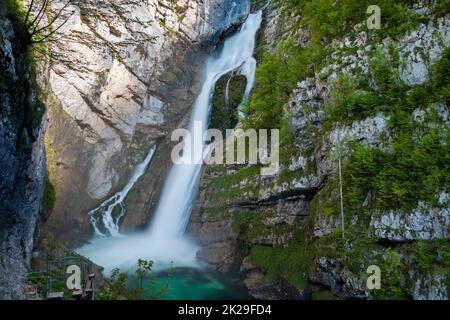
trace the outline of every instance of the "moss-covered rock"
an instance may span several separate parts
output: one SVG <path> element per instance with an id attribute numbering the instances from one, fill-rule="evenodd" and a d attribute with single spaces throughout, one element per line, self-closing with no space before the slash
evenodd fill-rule
<path id="1" fill-rule="evenodd" d="M 221 130 L 232 129 L 237 125 L 239 116 L 239 107 L 242 103 L 247 81 L 246 77 L 241 75 L 228 74 L 223 76 L 217 81 L 213 100 L 211 122 L 210 127 Z"/>

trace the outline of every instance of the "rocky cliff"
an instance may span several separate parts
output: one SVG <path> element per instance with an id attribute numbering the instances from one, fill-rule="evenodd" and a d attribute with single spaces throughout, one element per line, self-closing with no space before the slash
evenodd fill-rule
<path id="1" fill-rule="evenodd" d="M 238 272 L 253 297 L 270 299 L 379 298 L 448 299 L 449 279 L 449 241 L 448 164 L 448 91 L 450 24 L 448 8 L 442 10 L 442 1 L 402 3 L 395 14 L 386 10 L 381 30 L 369 30 L 365 21 L 365 6 L 359 2 L 348 2 L 354 6 L 351 17 L 337 3 L 312 11 L 309 6 L 288 1 L 280 6 L 266 8 L 265 23 L 259 38 L 257 85 L 249 104 L 249 111 L 244 122 L 257 128 L 277 125 L 281 130 L 281 165 L 278 173 L 270 177 L 259 176 L 259 167 L 249 166 L 205 167 L 199 201 L 188 230 L 204 245 L 198 256 L 225 272 Z M 367 268 L 373 264 L 381 269 L 381 290 L 369 290 L 366 284 Z M 335 20 L 316 16 L 320 9 L 336 11 Z"/>
<path id="2" fill-rule="evenodd" d="M 45 157 L 43 137 L 45 124 L 45 106 L 40 102 L 36 82 L 36 74 L 31 65 L 32 58 L 27 46 L 23 41 L 15 28 L 16 18 L 12 13 L 7 11 L 3 1 L 0 6 L 0 168 L 0 299 L 18 299 L 24 297 L 23 287 L 26 281 L 34 244 L 35 231 L 41 206 L 41 200 L 44 193 Z"/>
<path id="3" fill-rule="evenodd" d="M 141 162 L 153 145 L 158 144 L 158 152 L 148 171 L 131 192 L 127 200 L 127 209 L 134 214 L 125 216 L 122 225 L 123 230 L 131 230 L 145 225 L 158 198 L 160 189 L 170 163 L 167 159 L 167 134 L 181 123 L 194 100 L 200 79 L 205 54 L 214 47 L 222 32 L 229 28 L 248 12 L 248 1 L 201 1 L 195 0 L 175 1 L 148 0 L 144 1 L 85 1 L 64 11 L 66 15 L 73 14 L 67 23 L 58 31 L 56 38 L 52 43 L 53 59 L 50 74 L 50 84 L 49 123 L 46 138 L 50 178 L 57 191 L 55 207 L 46 216 L 45 230 L 67 245 L 77 245 L 89 239 L 93 233 L 87 213 L 107 197 L 123 187 L 136 164 Z M 52 10 L 55 14 L 66 1 L 52 1 Z"/>

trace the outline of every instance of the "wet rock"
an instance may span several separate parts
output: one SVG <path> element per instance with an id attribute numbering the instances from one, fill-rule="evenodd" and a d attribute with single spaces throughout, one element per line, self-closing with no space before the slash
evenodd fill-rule
<path id="1" fill-rule="evenodd" d="M 315 263 L 317 267 L 310 275 L 310 281 L 321 285 L 322 286 L 329 287 L 334 295 L 355 298 L 364 299 L 369 297 L 369 293 L 363 280 L 359 277 L 351 272 L 343 265 L 339 261 L 325 257 L 320 257 Z"/>
<path id="2" fill-rule="evenodd" d="M 274 280 L 268 279 L 260 270 L 254 269 L 248 273 L 244 281 L 245 286 L 248 288 L 250 294 L 254 299 L 261 300 L 302 300 L 307 297 L 307 293 L 304 291 L 296 288 L 291 285 L 284 279 Z"/>
<path id="3" fill-rule="evenodd" d="M 197 253 L 197 257 L 203 261 L 214 265 L 219 270 L 223 272 L 228 272 L 233 264 L 235 263 L 236 254 L 235 245 L 232 241 L 228 241 L 226 242 L 221 242 L 212 244 L 207 246 L 203 248 Z"/>
<path id="4" fill-rule="evenodd" d="M 210 128 L 218 129 L 224 131 L 227 129 L 234 129 L 238 122 L 238 118 L 239 114 L 238 109 L 242 101 L 247 83 L 247 77 L 232 73 L 221 77 L 216 84 L 212 107 L 212 111 Z"/>

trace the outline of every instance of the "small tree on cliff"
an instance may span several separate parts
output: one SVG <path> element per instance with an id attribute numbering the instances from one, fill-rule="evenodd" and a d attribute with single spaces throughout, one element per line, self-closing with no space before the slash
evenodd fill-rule
<path id="1" fill-rule="evenodd" d="M 65 25 L 75 12 L 69 10 L 69 6 L 75 3 L 75 0 L 69 0 L 53 15 L 50 9 L 51 0 L 30 0 L 29 4 L 26 9 L 26 12 L 22 27 L 23 37 L 25 44 L 36 44 L 41 43 L 47 40 Z"/>

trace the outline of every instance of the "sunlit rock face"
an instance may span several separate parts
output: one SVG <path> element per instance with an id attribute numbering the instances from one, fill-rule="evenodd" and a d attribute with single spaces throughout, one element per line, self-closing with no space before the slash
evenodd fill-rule
<path id="1" fill-rule="evenodd" d="M 217 43 L 221 33 L 250 11 L 248 0 L 236 1 L 221 0 L 203 1 L 195 0 L 175 1 L 96 1 L 90 0 L 65 9 L 61 21 L 73 12 L 66 24 L 58 31 L 52 44 L 54 59 L 49 71 L 50 108 L 47 138 L 52 170 L 51 177 L 58 191 L 56 207 L 46 224 L 53 234 L 68 244 L 80 242 L 90 236 L 90 225 L 86 213 L 100 201 L 115 191 L 123 185 L 134 165 L 142 161 L 149 149 L 158 141 L 162 139 L 183 119 L 191 105 L 198 89 L 205 54 Z M 137 214 L 140 219 L 126 223 L 129 229 L 145 221 L 153 203 L 139 207 Z M 66 1 L 52 1 L 52 11 L 56 14 Z M 67 233 L 63 231 L 62 222 L 74 229 L 74 233 L 66 238 Z M 148 194 L 154 198 L 152 187 L 148 187 Z"/>

